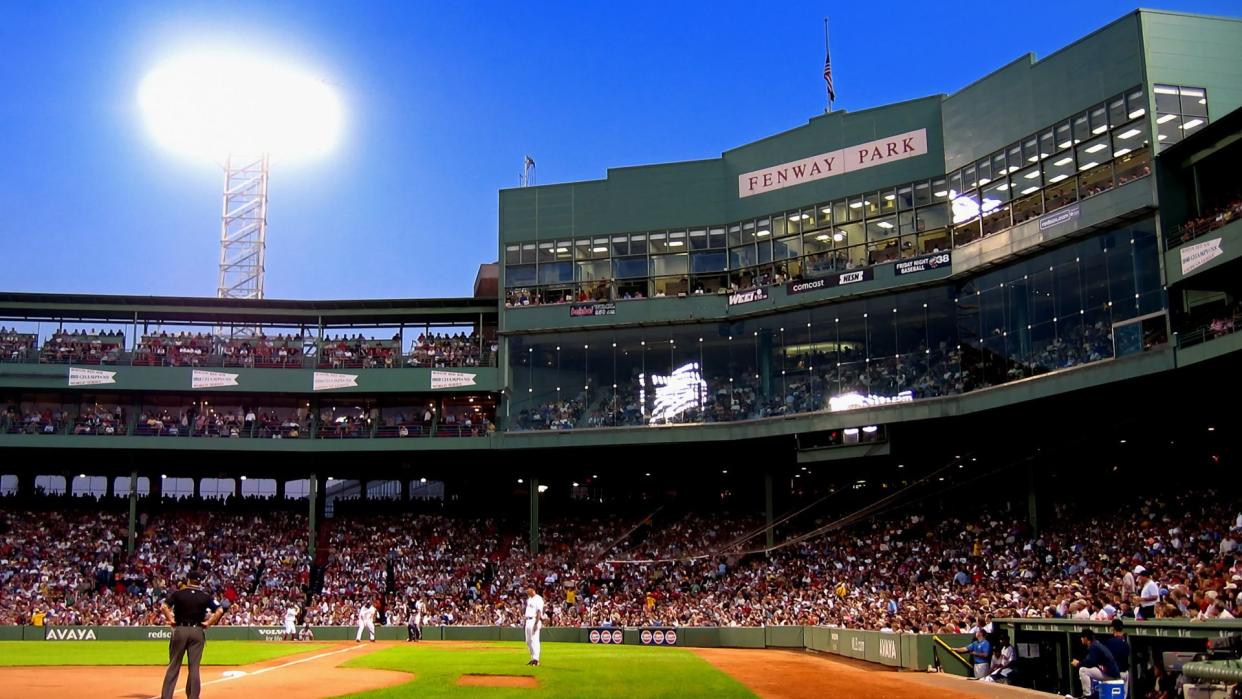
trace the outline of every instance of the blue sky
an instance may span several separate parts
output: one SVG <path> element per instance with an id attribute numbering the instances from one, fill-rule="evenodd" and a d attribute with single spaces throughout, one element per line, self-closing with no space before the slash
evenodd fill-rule
<path id="1" fill-rule="evenodd" d="M 1042 57 L 1134 8 L 1114 1 L 1019 3 L 641 2 L 401 3 L 113 2 L 4 3 L 1 8 L 0 129 L 5 163 L 0 172 L 0 290 L 213 296 L 216 282 L 221 175 L 218 169 L 159 149 L 145 131 L 137 104 L 138 84 L 146 71 L 182 46 L 218 40 L 246 44 L 313 68 L 341 90 L 347 113 L 344 137 L 333 154 L 313 163 L 274 167 L 269 195 L 268 298 L 353 298 L 469 295 L 478 264 L 496 259 L 497 189 L 516 185 L 524 153 L 536 157 L 539 183 L 601 178 L 609 167 L 713 157 L 732 147 L 802 124 L 824 107 L 822 17 L 829 14 L 839 108 L 853 110 L 957 89 L 1029 51 Z M 1238 15 L 1237 1 L 1171 2 L 1160 9 Z"/>

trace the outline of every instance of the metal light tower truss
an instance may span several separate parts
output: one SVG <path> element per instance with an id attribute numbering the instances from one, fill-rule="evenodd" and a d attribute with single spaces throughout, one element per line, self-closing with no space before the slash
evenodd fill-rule
<path id="1" fill-rule="evenodd" d="M 225 177 L 220 247 L 218 298 L 263 299 L 264 285 L 267 197 L 269 169 L 269 157 L 265 155 L 255 158 L 239 158 L 231 155 L 224 163 Z"/>

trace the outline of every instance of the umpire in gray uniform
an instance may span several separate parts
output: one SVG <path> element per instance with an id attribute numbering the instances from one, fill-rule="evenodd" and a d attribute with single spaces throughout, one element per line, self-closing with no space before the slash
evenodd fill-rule
<path id="1" fill-rule="evenodd" d="M 189 664 L 186 691 L 188 699 L 199 699 L 201 686 L 200 675 L 200 663 L 205 645 L 205 628 L 214 625 L 224 613 L 224 608 L 217 604 L 211 595 L 198 585 L 199 574 L 192 570 L 187 576 L 186 586 L 170 595 L 162 605 L 162 611 L 168 624 L 173 628 L 169 649 L 170 659 L 163 685 L 161 699 L 173 699 L 183 657 L 187 655 Z"/>

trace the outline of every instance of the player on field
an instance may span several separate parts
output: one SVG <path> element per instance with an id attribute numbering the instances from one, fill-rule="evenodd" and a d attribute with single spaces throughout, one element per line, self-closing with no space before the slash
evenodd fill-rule
<path id="1" fill-rule="evenodd" d="M 358 616 L 358 629 L 356 638 L 356 642 L 361 642 L 363 632 L 365 628 L 369 633 L 370 641 L 375 643 L 375 621 L 377 610 L 373 602 L 368 601 L 359 609 Z"/>
<path id="2" fill-rule="evenodd" d="M 298 632 L 296 626 L 297 617 L 299 612 L 298 606 L 291 602 L 285 612 L 284 623 L 284 630 L 282 635 L 282 639 L 288 641 L 297 640 Z"/>
<path id="3" fill-rule="evenodd" d="M 525 620 L 525 638 L 531 658 L 527 665 L 539 666 L 540 662 L 540 633 L 544 611 L 544 600 L 536 591 L 534 587 L 528 587 L 527 591 L 528 597 L 526 604 L 524 616 Z"/>
<path id="4" fill-rule="evenodd" d="M 407 622 L 407 641 L 420 641 L 422 637 L 421 626 L 423 619 L 424 606 L 422 600 L 416 600 L 410 609 L 410 613 Z"/>

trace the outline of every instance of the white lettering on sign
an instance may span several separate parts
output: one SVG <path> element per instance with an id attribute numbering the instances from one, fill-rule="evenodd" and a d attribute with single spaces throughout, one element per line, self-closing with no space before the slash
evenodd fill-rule
<path id="1" fill-rule="evenodd" d="M 437 371 L 433 370 L 431 373 L 431 389 L 439 389 L 460 387 L 476 385 L 475 381 L 476 375 L 472 373 L 458 372 Z"/>
<path id="2" fill-rule="evenodd" d="M 832 397 L 829 400 L 830 411 L 838 411 L 900 403 L 912 402 L 914 398 L 911 390 L 904 390 L 893 396 L 864 395 L 854 392 Z"/>
<path id="3" fill-rule="evenodd" d="M 234 386 L 238 385 L 238 378 L 239 374 L 222 372 L 199 370 L 192 370 L 191 388 L 195 389 Z"/>
<path id="4" fill-rule="evenodd" d="M 897 659 L 897 645 L 895 640 L 882 638 L 879 641 L 879 655 L 884 658 L 895 660 Z"/>
<path id="5" fill-rule="evenodd" d="M 313 375 L 312 391 L 330 390 L 357 386 L 358 375 L 316 371 Z"/>
<path id="6" fill-rule="evenodd" d="M 70 367 L 68 378 L 68 385 L 73 386 L 111 384 L 116 384 L 115 376 L 117 372 Z"/>
<path id="7" fill-rule="evenodd" d="M 92 641 L 97 640 L 96 635 L 93 629 L 79 629 L 65 628 L 61 629 L 51 628 L 47 628 L 45 640 L 67 640 L 84 641 L 88 640 Z"/>
<path id="8" fill-rule="evenodd" d="M 865 641 L 861 638 L 855 637 L 851 639 L 851 647 L 853 651 L 860 652 L 865 652 Z"/>
<path id="9" fill-rule="evenodd" d="M 739 199 L 871 167 L 926 154 L 928 150 L 926 129 L 921 129 L 852 146 L 759 170 L 743 173 L 738 177 Z"/>
<path id="10" fill-rule="evenodd" d="M 1182 274 L 1185 275 L 1204 265 L 1223 254 L 1221 246 L 1223 238 L 1217 238 L 1203 242 L 1182 247 L 1180 252 L 1181 268 Z"/>

